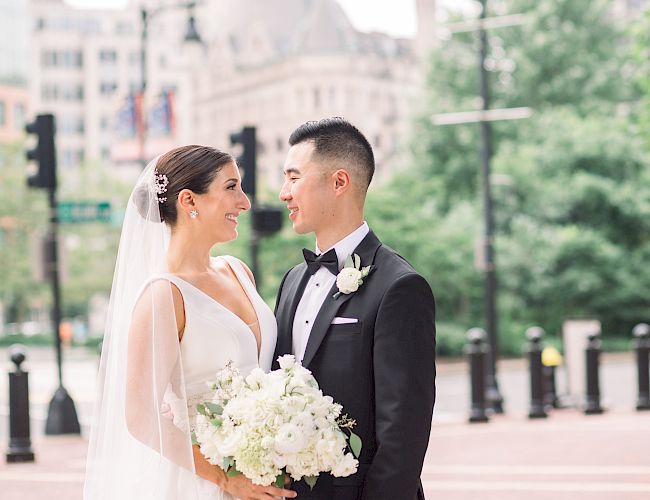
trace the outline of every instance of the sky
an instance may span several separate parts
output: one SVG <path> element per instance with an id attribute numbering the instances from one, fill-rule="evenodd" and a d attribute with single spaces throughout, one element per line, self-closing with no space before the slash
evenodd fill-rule
<path id="1" fill-rule="evenodd" d="M 361 31 L 378 31 L 399 37 L 413 37 L 416 32 L 416 0 L 337 0 L 346 12 L 354 26 Z M 126 5 L 127 0 L 65 0 L 71 5 L 83 7 L 114 7 L 118 8 Z"/>

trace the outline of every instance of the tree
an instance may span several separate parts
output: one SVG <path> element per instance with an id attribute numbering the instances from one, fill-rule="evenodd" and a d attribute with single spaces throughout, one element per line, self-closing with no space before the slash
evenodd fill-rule
<path id="1" fill-rule="evenodd" d="M 601 318 L 606 332 L 624 333 L 633 322 L 645 319 L 650 303 L 642 293 L 650 284 L 648 272 L 639 266 L 650 250 L 646 236 L 650 193 L 647 189 L 648 159 L 629 110 L 639 95 L 630 66 L 630 47 L 628 34 L 609 15 L 608 1 L 560 0 L 553 2 L 514 0 L 489 3 L 502 13 L 525 13 L 527 24 L 489 31 L 490 51 L 486 66 L 490 71 L 492 107 L 531 106 L 536 112 L 530 120 L 493 123 L 492 185 L 495 204 L 497 258 L 499 285 L 500 336 L 511 338 L 518 348 L 525 327 L 536 323 L 555 333 L 566 316 L 587 315 Z M 419 268 L 425 270 L 437 296 L 439 317 L 467 327 L 482 323 L 482 279 L 472 260 L 474 242 L 481 231 L 479 125 L 433 126 L 430 116 L 437 113 L 478 109 L 478 58 L 473 35 L 465 33 L 454 35 L 433 54 L 422 116 L 418 117 L 413 143 L 413 174 L 386 188 L 399 209 L 382 202 L 375 210 L 381 221 L 390 221 L 397 248 Z M 406 221 L 403 217 L 405 201 L 409 201 Z M 409 240 L 421 233 L 419 245 Z"/>

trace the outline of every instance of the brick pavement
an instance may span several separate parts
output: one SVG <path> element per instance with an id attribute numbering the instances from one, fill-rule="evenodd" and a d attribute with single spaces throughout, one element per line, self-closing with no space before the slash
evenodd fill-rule
<path id="1" fill-rule="evenodd" d="M 531 421 L 519 416 L 496 416 L 487 424 L 469 424 L 459 421 L 434 424 L 422 478 L 428 500 L 650 500 L 650 412 L 608 412 L 602 415 L 586 416 L 576 410 L 561 410 L 553 413 L 548 419 Z M 81 499 L 86 443 L 81 437 L 67 436 L 63 437 L 40 437 L 33 443 L 38 462 L 32 464 L 0 464 L 0 500 Z"/>

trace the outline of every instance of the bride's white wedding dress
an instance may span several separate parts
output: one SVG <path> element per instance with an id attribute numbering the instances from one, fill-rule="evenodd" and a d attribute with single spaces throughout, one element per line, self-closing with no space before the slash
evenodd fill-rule
<path id="1" fill-rule="evenodd" d="M 250 327 L 238 316 L 192 284 L 174 275 L 166 274 L 160 277 L 170 281 L 180 290 L 184 302 L 185 316 L 185 328 L 180 345 L 182 365 L 186 391 L 190 429 L 193 427 L 197 415 L 196 407 L 198 403 L 209 399 L 211 391 L 207 383 L 215 377 L 215 373 L 231 361 L 238 370 L 245 376 L 258 366 L 265 371 L 270 371 L 277 335 L 276 321 L 272 311 L 260 296 L 240 261 L 232 256 L 223 256 L 242 286 L 255 310 L 261 335 L 261 346 L 258 354 L 257 342 L 254 334 Z M 234 498 L 223 491 L 213 483 L 198 478 L 200 500 L 230 500 Z"/>

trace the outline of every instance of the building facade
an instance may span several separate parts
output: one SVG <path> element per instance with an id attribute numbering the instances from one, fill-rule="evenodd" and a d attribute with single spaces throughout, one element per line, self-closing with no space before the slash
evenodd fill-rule
<path id="1" fill-rule="evenodd" d="M 0 83 L 0 144 L 11 144 L 20 141 L 25 135 L 24 128 L 29 108 L 29 93 L 26 87 L 18 85 L 8 85 Z"/>
<path id="2" fill-rule="evenodd" d="M 58 146 L 61 168 L 70 168 L 83 162 L 138 163 L 178 144 L 199 143 L 230 149 L 229 135 L 247 124 L 258 127 L 260 180 L 277 188 L 290 132 L 303 121 L 334 115 L 344 116 L 361 128 L 376 149 L 379 176 L 395 167 L 414 101 L 423 80 L 414 42 L 376 33 L 358 33 L 335 0 L 252 0 L 205 2 L 197 8 L 196 17 L 203 44 L 199 49 L 182 43 L 187 13 L 173 9 L 157 12 L 159 6 L 169 4 L 153 0 L 144 4 L 150 14 L 146 52 L 147 94 L 141 109 L 143 118 L 157 106 L 161 95 L 173 96 L 173 130 L 161 133 L 147 132 L 143 150 L 139 149 L 136 122 L 127 120 L 132 107 L 140 105 L 133 100 L 142 85 L 140 66 L 141 46 L 140 2 L 135 1 L 125 10 L 84 10 L 72 7 L 59 0 L 32 0 L 32 25 L 30 98 L 34 112 L 53 112 L 57 118 Z"/>
<path id="3" fill-rule="evenodd" d="M 259 175 L 269 188 L 276 189 L 282 182 L 282 168 L 288 147 L 287 140 L 293 129 L 303 122 L 329 116 L 343 116 L 359 127 L 372 144 L 376 157 L 378 178 L 386 177 L 399 166 L 403 142 L 406 136 L 414 103 L 422 83 L 421 66 L 412 40 L 394 38 L 378 33 L 362 33 L 355 29 L 338 3 L 333 0 L 284 0 L 273 2 L 261 0 L 225 1 L 212 3 L 202 16 L 222 27 L 208 43 L 207 62 L 198 73 L 195 101 L 196 137 L 201 142 L 229 149 L 229 135 L 246 125 L 257 126 Z"/>

